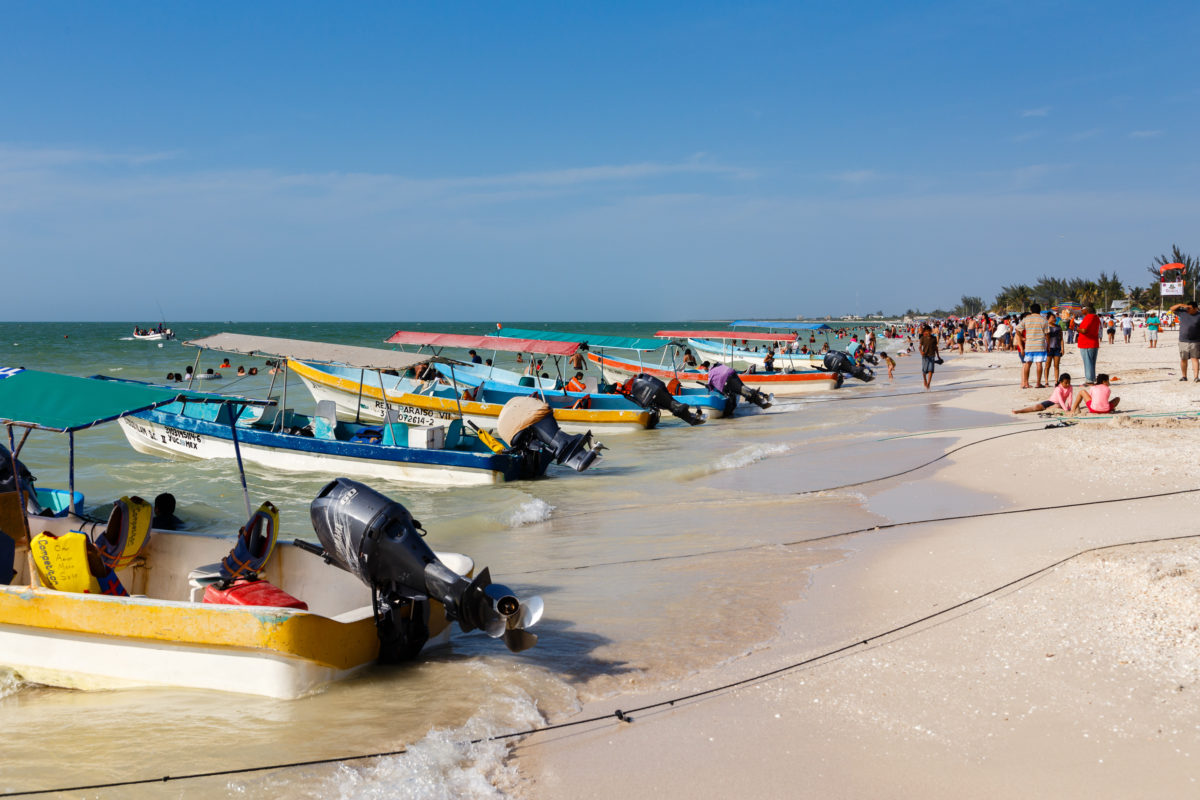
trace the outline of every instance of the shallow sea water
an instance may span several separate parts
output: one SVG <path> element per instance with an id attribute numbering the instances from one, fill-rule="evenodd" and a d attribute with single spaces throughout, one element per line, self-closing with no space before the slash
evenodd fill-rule
<path id="1" fill-rule="evenodd" d="M 427 529 L 432 547 L 465 552 L 522 595 L 541 594 L 547 607 L 537 647 L 517 656 L 480 634 L 455 636 L 451 645 L 398 668 L 377 668 L 293 702 L 173 688 L 83 692 L 29 685 L 0 672 L 0 725 L 21 733 L 0 743 L 0 790 L 40 789 L 408 749 L 404 756 L 83 793 L 103 797 L 262 797 L 426 798 L 519 796 L 519 778 L 505 762 L 506 744 L 462 742 L 566 719 L 581 701 L 620 691 L 652 689 L 745 652 L 773 637 L 784 605 L 801 596 L 812 570 L 838 557 L 838 547 L 787 546 L 810 537 L 872 525 L 883 517 L 864 508 L 861 495 L 835 487 L 905 469 L 942 453 L 942 441 L 878 439 L 891 434 L 972 423 L 918 395 L 842 403 L 849 396 L 917 391 L 919 382 L 903 358 L 895 384 L 854 385 L 829 395 L 781 399 L 776 408 L 691 429 L 671 419 L 657 431 L 599 437 L 610 447 L 601 463 L 583 476 L 556 469 L 551 479 L 466 489 L 438 489 L 374 482 L 375 487 L 406 505 Z M 232 462 L 168 462 L 133 452 L 115 424 L 77 435 L 77 482 L 91 510 L 124 493 L 174 492 L 180 516 L 199 532 L 233 532 L 245 520 L 241 491 Z M 127 340 L 127 325 L 0 324 L 1 365 L 155 380 L 194 361 L 194 348 Z M 307 505 L 330 475 L 269 473 L 251 466 L 247 473 L 253 502 L 270 499 L 281 508 L 281 539 L 312 538 Z M 375 346 L 393 330 L 386 324 L 283 323 L 247 325 L 209 323 L 174 326 L 182 338 L 231 331 Z M 35 431 L 21 456 L 44 486 L 66 485 L 66 437 Z M 689 323 L 593 323 L 576 329 L 641 336 Z M 262 396 L 270 377 L 208 382 L 203 388 Z M 483 333 L 493 326 L 442 323 L 403 327 Z M 299 381 L 289 384 L 289 403 L 303 411 L 313 401 Z M 221 354 L 204 353 L 199 371 L 218 365 Z M 263 366 L 261 359 L 233 359 L 236 364 Z M 69 749 L 31 745 L 69 741 Z"/>

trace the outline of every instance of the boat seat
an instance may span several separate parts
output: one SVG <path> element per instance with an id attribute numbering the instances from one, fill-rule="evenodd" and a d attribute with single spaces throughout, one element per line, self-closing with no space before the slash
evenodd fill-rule
<path id="1" fill-rule="evenodd" d="M 312 418 L 312 427 L 314 438 L 332 440 L 336 439 L 336 429 L 337 425 L 336 412 L 336 402 L 331 400 L 324 400 L 317 403 L 316 410 Z"/>
<path id="2" fill-rule="evenodd" d="M 460 419 L 453 419 L 447 426 L 444 444 L 445 449 L 455 449 L 463 444 L 463 421 Z"/>
<path id="3" fill-rule="evenodd" d="M 385 410 L 385 421 L 383 427 L 383 436 L 381 442 L 384 445 L 391 445 L 408 446 L 408 438 L 407 434 L 408 428 L 406 424 L 399 422 L 399 414 L 397 410 L 391 409 Z"/>
<path id="4" fill-rule="evenodd" d="M 193 569 L 188 575 L 188 582 L 190 589 L 189 598 L 190 602 L 200 602 L 201 597 L 208 586 L 217 583 L 221 578 L 221 562 L 216 562 Z"/>

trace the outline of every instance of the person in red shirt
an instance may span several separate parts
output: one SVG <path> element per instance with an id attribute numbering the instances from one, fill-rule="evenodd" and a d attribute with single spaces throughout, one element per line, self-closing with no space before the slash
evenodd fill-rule
<path id="1" fill-rule="evenodd" d="M 1083 317 L 1078 326 L 1077 343 L 1084 367 L 1085 375 L 1085 385 L 1095 384 L 1096 374 L 1096 364 L 1100 339 L 1101 320 L 1096 314 L 1093 305 L 1085 306 Z"/>

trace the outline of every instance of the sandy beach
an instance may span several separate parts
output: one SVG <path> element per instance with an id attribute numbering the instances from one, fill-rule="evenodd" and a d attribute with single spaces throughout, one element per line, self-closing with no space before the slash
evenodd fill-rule
<path id="1" fill-rule="evenodd" d="M 1200 493 L 1130 500 L 1156 493 L 1196 490 L 1200 465 L 1181 454 L 1199 422 L 1200 387 L 1180 382 L 1175 332 L 1164 332 L 1158 349 L 1149 350 L 1139 330 L 1131 344 L 1101 345 L 1098 370 L 1114 375 L 1122 413 L 1107 417 L 1012 415 L 1011 410 L 1048 397 L 1049 390 L 1021 390 L 1015 353 L 947 354 L 933 389 L 907 412 L 929 414 L 929 434 L 884 440 L 870 428 L 886 433 L 889 403 L 910 403 L 911 397 L 877 401 L 855 444 L 865 456 L 848 502 L 879 519 L 880 529 L 786 548 L 811 550 L 815 567 L 778 583 L 782 617 L 769 639 L 732 659 L 645 692 L 609 694 L 552 723 L 576 721 L 625 710 L 633 721 L 603 720 L 530 736 L 512 750 L 523 797 L 1175 797 L 1195 794 L 1200 771 L 1199 634 L 1200 545 L 1193 539 L 1121 546 L 1075 556 L 1092 548 L 1192 534 Z M 783 461 L 819 463 L 820 447 L 739 469 L 738 480 L 787 482 Z M 1061 367 L 1082 383 L 1081 359 L 1071 345 Z M 899 477 L 874 480 L 921 464 L 954 449 L 948 457 Z M 920 367 L 911 357 L 901 360 L 897 378 Z M 939 421 L 968 418 L 971 425 L 937 425 Z M 712 692 L 667 706 L 665 702 L 698 692 Z M 846 475 L 830 475 L 828 486 L 844 485 Z M 886 377 L 869 391 L 885 393 Z M 1075 424 L 1046 429 L 1059 418 Z"/>

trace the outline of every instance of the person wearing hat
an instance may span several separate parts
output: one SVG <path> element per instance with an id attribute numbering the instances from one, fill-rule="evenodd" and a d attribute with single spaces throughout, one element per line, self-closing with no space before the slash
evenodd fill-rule
<path id="1" fill-rule="evenodd" d="M 1179 349 L 1182 375 L 1179 381 L 1187 381 L 1188 367 L 1188 362 L 1191 362 L 1194 382 L 1200 382 L 1200 311 L 1195 300 L 1177 304 L 1171 307 L 1170 313 L 1175 314 L 1178 320 L 1179 330 Z"/>

